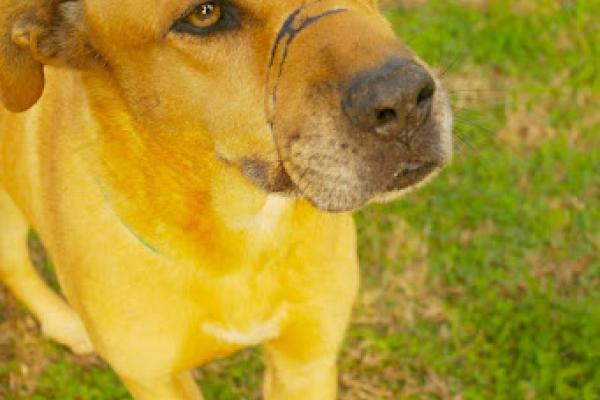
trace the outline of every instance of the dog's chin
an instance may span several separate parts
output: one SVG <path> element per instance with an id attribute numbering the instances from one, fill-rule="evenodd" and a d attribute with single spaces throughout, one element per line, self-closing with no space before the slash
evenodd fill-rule
<path id="1" fill-rule="evenodd" d="M 306 199 L 319 209 L 326 212 L 336 213 L 356 211 L 368 204 L 393 201 L 404 194 L 425 184 L 441 169 L 441 164 L 430 161 L 409 161 L 399 163 L 398 171 L 394 174 L 379 188 L 373 186 L 372 182 L 357 182 L 353 184 L 336 184 L 336 179 L 331 177 L 320 179 L 316 179 L 312 182 L 303 181 L 302 186 L 289 175 L 283 165 L 273 165 L 269 167 L 269 163 L 255 159 L 251 160 L 247 159 L 242 164 L 242 173 L 255 185 L 271 194 L 276 194 L 291 198 L 302 198 Z"/>
<path id="2" fill-rule="evenodd" d="M 371 203 L 381 203 L 393 201 L 405 194 L 424 185 L 432 179 L 442 168 L 440 164 L 429 161 L 413 161 L 401 163 L 396 173 L 392 176 L 387 184 L 378 189 L 373 187 L 370 182 L 358 182 L 353 186 L 340 185 L 332 190 L 322 190 L 315 193 L 309 192 L 303 192 L 296 188 L 296 194 L 310 201 L 314 206 L 323 211 L 332 213 L 351 212 L 356 211 Z M 308 186 L 326 188 L 331 186 L 331 182 L 314 182 Z"/>

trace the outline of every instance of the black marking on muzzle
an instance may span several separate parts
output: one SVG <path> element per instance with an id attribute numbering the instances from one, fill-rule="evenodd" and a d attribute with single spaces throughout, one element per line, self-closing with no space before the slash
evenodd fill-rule
<path id="1" fill-rule="evenodd" d="M 285 21 L 277 36 L 272 48 L 268 71 L 267 82 L 267 101 L 271 100 L 271 107 L 274 108 L 277 100 L 277 91 L 279 78 L 281 77 L 291 44 L 298 35 L 300 33 L 307 28 L 325 17 L 347 11 L 345 8 L 339 8 L 331 9 L 317 15 L 307 17 L 302 16 L 302 12 L 307 6 L 321 2 L 317 2 L 303 5 L 291 13 Z M 283 45 L 284 47 L 281 59 L 276 66 L 275 63 L 278 49 Z M 277 68 L 276 73 L 276 77 L 273 76 L 273 69 Z M 276 82 L 271 82 L 273 78 Z M 297 27 L 293 26 L 299 23 Z"/>

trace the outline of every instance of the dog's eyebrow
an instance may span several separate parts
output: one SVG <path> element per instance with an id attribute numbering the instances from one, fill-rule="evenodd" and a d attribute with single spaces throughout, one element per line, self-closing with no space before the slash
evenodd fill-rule
<path id="1" fill-rule="evenodd" d="M 186 0 L 180 0 L 176 2 L 175 1 L 172 8 L 172 12 L 169 17 L 170 20 L 175 20 L 185 15 L 191 11 L 198 6 L 199 1 L 197 0 L 192 1 Z"/>
<path id="2" fill-rule="evenodd" d="M 107 40 L 107 46 L 111 46 L 110 38 L 127 36 L 123 44 L 129 46 L 137 46 L 162 38 L 168 33 L 173 21 L 183 14 L 190 4 L 199 0 L 145 0 L 143 10 L 140 14 L 140 3 L 132 1 L 86 0 L 86 13 L 89 26 L 98 36 L 95 40 Z"/>

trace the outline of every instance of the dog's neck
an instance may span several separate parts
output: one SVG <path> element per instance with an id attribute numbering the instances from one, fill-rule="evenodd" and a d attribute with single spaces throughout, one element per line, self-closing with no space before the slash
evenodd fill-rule
<path id="1" fill-rule="evenodd" d="M 241 262 L 264 257 L 264 251 L 287 251 L 277 248 L 277 239 L 298 230 L 298 226 L 325 216 L 304 200 L 295 200 L 269 194 L 258 188 L 243 176 L 237 167 L 224 161 L 217 156 L 209 138 L 200 134 L 193 146 L 154 136 L 133 119 L 115 93 L 87 88 L 95 132 L 87 133 L 97 155 L 90 162 L 103 197 L 125 226 L 149 249 L 164 256 L 176 259 L 197 260 L 221 266 L 224 270 L 237 267 Z M 95 85 L 104 89 L 109 85 Z"/>

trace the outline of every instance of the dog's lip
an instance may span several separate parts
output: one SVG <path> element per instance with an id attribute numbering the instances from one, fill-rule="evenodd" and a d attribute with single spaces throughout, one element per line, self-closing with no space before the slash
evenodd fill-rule
<path id="1" fill-rule="evenodd" d="M 439 164 L 429 160 L 409 160 L 401 163 L 398 171 L 394 174 L 393 178 L 386 191 L 392 191 L 404 189 L 417 184 L 426 178 L 437 169 L 439 168 Z"/>

